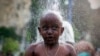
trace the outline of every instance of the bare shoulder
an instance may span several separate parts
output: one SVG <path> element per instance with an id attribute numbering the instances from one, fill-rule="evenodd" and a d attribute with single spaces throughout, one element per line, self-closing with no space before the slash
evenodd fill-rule
<path id="1" fill-rule="evenodd" d="M 38 46 L 39 45 L 35 43 L 33 44 L 32 42 L 31 46 L 30 44 L 26 50 L 27 52 L 29 50 L 30 51 L 35 49 L 37 45 Z"/>
<path id="2" fill-rule="evenodd" d="M 67 50 L 68 48 L 70 56 L 76 56 L 76 51 L 74 47 L 74 46 L 71 45 L 71 44 L 67 44 L 65 45 L 66 47 Z"/>
<path id="3" fill-rule="evenodd" d="M 73 46 L 70 44 L 66 44 L 66 46 L 65 44 L 66 48 L 71 49 L 69 50 L 74 50 L 74 46 Z"/>
<path id="4" fill-rule="evenodd" d="M 34 53 L 37 47 L 37 46 L 41 44 L 41 42 L 39 43 L 33 43 L 27 48 L 25 52 L 25 56 L 32 56 Z"/>
<path id="5" fill-rule="evenodd" d="M 37 43 L 34 43 L 30 44 L 30 46 L 26 49 L 29 50 L 36 49 L 37 46 L 43 43 L 41 42 Z"/>

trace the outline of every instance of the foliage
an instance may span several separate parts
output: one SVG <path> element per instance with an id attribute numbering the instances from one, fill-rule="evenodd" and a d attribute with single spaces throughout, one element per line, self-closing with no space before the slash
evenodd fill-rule
<path id="1" fill-rule="evenodd" d="M 39 5 L 38 1 L 40 0 L 32 0 L 32 2 L 31 9 L 32 13 L 37 14 L 38 13 Z"/>
<path id="2" fill-rule="evenodd" d="M 75 39 L 76 42 L 80 40 L 80 33 L 76 27 L 74 25 L 73 27 Z"/>
<path id="3" fill-rule="evenodd" d="M 27 38 L 26 39 L 27 41 L 31 41 L 31 34 L 28 30 L 26 33 L 27 35 L 26 36 Z"/>
<path id="4" fill-rule="evenodd" d="M 10 38 L 6 38 L 3 44 L 3 46 L 2 50 L 6 53 L 9 51 L 10 51 L 14 52 L 19 50 L 19 45 L 18 41 L 13 40 L 15 39 Z"/>
<path id="5" fill-rule="evenodd" d="M 15 28 L 10 27 L 8 28 L 4 27 L 0 27 L 0 40 L 4 40 L 5 38 L 9 38 L 10 37 L 16 40 L 19 40 L 20 36 L 17 35 L 15 31 Z"/>
<path id="6" fill-rule="evenodd" d="M 41 8 L 39 2 L 39 0 L 32 0 L 31 10 L 32 18 L 29 23 L 28 25 L 27 36 L 27 40 L 31 40 L 29 41 L 32 42 L 32 40 L 36 40 L 35 36 L 36 38 L 36 32 L 38 24 L 39 19 L 37 18 L 39 18 L 39 14 L 41 9 L 39 8 Z"/>

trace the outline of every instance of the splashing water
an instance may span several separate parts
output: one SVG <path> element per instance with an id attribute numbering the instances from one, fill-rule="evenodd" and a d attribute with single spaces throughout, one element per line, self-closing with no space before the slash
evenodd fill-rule
<path id="1" fill-rule="evenodd" d="M 63 23 L 64 31 L 62 35 L 63 36 L 60 36 L 59 42 L 64 43 L 69 42 L 74 43 L 75 42 L 74 38 L 74 34 L 73 29 L 70 23 L 66 21 L 62 20 L 64 21 L 61 23 Z M 60 9 L 60 2 L 59 4 L 60 0 L 47 0 L 46 6 L 45 10 L 48 10 L 59 11 L 59 14 L 61 12 Z M 38 30 L 37 29 L 37 34 L 36 39 L 37 37 L 36 43 L 37 43 L 41 41 L 43 41 L 42 36 L 41 37 Z"/>
<path id="2" fill-rule="evenodd" d="M 46 7 L 47 11 L 49 9 L 50 10 L 54 10 L 59 11 L 59 0 L 54 0 L 50 1 L 52 0 L 47 0 L 47 7 L 46 5 L 47 9 Z"/>
<path id="3" fill-rule="evenodd" d="M 63 43 L 68 42 L 75 43 L 74 36 L 74 32 L 72 27 L 70 23 L 66 21 L 63 21 L 64 32 L 63 33 L 60 38 L 60 42 L 65 42 Z"/>

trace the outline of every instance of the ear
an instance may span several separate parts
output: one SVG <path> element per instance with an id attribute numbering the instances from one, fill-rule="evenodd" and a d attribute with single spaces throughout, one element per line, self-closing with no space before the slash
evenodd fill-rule
<path id="1" fill-rule="evenodd" d="M 41 29 L 42 28 L 38 27 L 38 30 L 41 36 Z"/>
<path id="2" fill-rule="evenodd" d="M 61 36 L 64 30 L 64 27 L 62 27 L 61 30 Z"/>

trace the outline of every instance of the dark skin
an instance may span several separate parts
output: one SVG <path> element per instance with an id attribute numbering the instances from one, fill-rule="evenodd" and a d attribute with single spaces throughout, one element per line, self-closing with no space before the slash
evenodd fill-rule
<path id="1" fill-rule="evenodd" d="M 36 44 L 30 46 L 26 51 L 25 56 L 76 56 L 76 53 L 74 49 L 71 45 L 65 44 L 61 44 L 58 42 L 59 38 L 59 37 L 62 33 L 64 29 L 62 26 L 62 24 L 60 20 L 58 19 L 56 15 L 52 13 L 48 13 L 46 16 L 41 18 L 40 23 L 40 27 L 38 28 L 40 33 L 41 34 L 44 41 L 45 42 L 43 42 Z"/>

